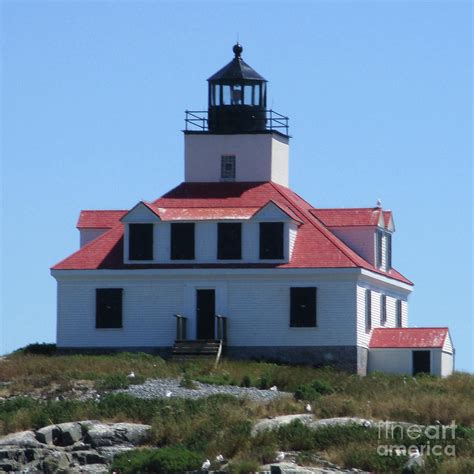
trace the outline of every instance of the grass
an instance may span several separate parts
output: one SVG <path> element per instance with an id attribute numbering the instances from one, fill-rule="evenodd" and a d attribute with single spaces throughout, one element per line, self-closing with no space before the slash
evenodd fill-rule
<path id="1" fill-rule="evenodd" d="M 253 465 L 272 462 L 277 451 L 300 451 L 299 459 L 308 463 L 321 456 L 339 465 L 381 472 L 399 472 L 404 457 L 378 456 L 376 450 L 378 441 L 376 430 L 359 427 L 333 427 L 312 431 L 297 423 L 250 438 L 251 426 L 257 418 L 303 412 L 305 403 L 311 401 L 315 417 L 356 416 L 434 424 L 437 420 L 447 425 L 453 420 L 461 426 L 456 432 L 456 458 L 441 456 L 428 456 L 426 472 L 473 472 L 474 444 L 474 376 L 458 372 L 445 379 L 423 376 L 417 378 L 374 374 L 363 378 L 328 368 L 280 365 L 261 362 L 244 362 L 225 360 L 216 369 L 210 362 L 185 364 L 168 363 L 157 357 L 145 354 L 87 355 L 49 355 L 20 351 L 0 361 L 0 380 L 11 383 L 3 387 L 0 396 L 46 393 L 51 395 L 47 401 L 38 401 L 29 396 L 18 397 L 0 401 L 0 434 L 41 427 L 53 423 L 84 419 L 99 419 L 105 421 L 128 421 L 152 424 L 151 447 L 181 447 L 192 453 L 199 453 L 211 460 L 222 453 L 231 463 L 236 472 L 247 472 Z M 220 395 L 197 400 L 166 399 L 141 400 L 122 394 L 104 394 L 99 401 L 55 400 L 57 394 L 70 390 L 78 383 L 105 390 L 127 386 L 131 382 L 127 375 L 131 371 L 135 371 L 134 383 L 153 377 L 181 378 L 186 386 L 197 380 L 209 383 L 264 387 L 276 385 L 278 389 L 294 393 L 297 398 L 283 398 L 267 404 L 259 404 Z M 149 453 L 138 458 L 152 459 L 155 454 Z M 396 444 L 408 444 L 409 439 L 399 439 Z M 51 348 L 39 347 L 40 352 Z"/>

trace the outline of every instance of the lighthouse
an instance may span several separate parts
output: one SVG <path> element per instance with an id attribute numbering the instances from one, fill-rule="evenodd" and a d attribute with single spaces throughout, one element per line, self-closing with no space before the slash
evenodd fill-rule
<path id="1" fill-rule="evenodd" d="M 267 81 L 242 59 L 243 47 L 238 43 L 233 46 L 234 58 L 226 65 L 208 79 L 208 111 L 186 111 L 185 148 L 185 182 L 222 182 L 226 181 L 245 182 L 266 182 L 271 181 L 285 186 L 289 186 L 289 149 L 288 118 L 272 110 L 267 110 Z"/>

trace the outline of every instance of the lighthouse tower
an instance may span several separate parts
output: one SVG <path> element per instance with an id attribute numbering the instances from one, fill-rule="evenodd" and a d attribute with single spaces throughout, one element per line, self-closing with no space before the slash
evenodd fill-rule
<path id="1" fill-rule="evenodd" d="M 238 43 L 233 46 L 234 59 L 208 79 L 208 112 L 186 111 L 185 150 L 185 182 L 265 182 L 272 181 L 287 187 L 289 182 L 288 172 L 289 152 L 288 118 L 271 110 L 267 110 L 267 81 L 242 59 L 242 46 Z"/>

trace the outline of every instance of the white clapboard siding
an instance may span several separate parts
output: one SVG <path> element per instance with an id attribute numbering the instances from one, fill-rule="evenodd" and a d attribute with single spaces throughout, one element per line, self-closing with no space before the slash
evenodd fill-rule
<path id="1" fill-rule="evenodd" d="M 292 256 L 293 252 L 296 242 L 298 227 L 295 223 L 291 222 L 289 225 L 289 260 L 291 261 Z"/>
<path id="2" fill-rule="evenodd" d="M 184 294 L 182 285 L 162 282 L 158 283 L 142 281 L 122 281 L 118 280 L 105 282 L 98 280 L 63 282 L 58 282 L 58 306 L 57 343 L 59 347 L 122 347 L 169 346 L 170 342 L 174 340 L 176 327 L 173 314 L 182 312 Z M 95 292 L 96 288 L 123 288 L 123 329 L 95 329 Z"/>
<path id="3" fill-rule="evenodd" d="M 448 331 L 442 350 L 447 353 L 450 354 L 454 353 L 453 352 L 453 348 L 452 343 L 450 336 L 449 331 Z"/>
<path id="4" fill-rule="evenodd" d="M 389 291 L 385 288 L 378 288 L 373 285 L 357 285 L 357 331 L 358 335 L 357 340 L 357 344 L 367 348 L 371 335 L 371 331 L 366 332 L 366 297 L 365 293 L 367 288 L 371 290 L 372 308 L 371 328 L 384 327 L 396 327 L 396 300 L 399 299 L 402 301 L 402 327 L 407 327 L 408 323 L 408 304 L 406 300 L 406 295 L 402 294 L 396 294 L 394 288 Z M 381 311 L 381 293 L 386 294 L 387 320 L 385 325 L 381 325 L 381 321 L 380 317 Z"/>
<path id="5" fill-rule="evenodd" d="M 295 281 L 288 280 L 276 283 L 271 281 L 264 283 L 250 281 L 228 284 L 228 290 L 229 344 L 236 346 L 285 346 L 300 345 L 304 346 L 319 345 L 353 345 L 355 341 L 355 327 L 354 282 L 347 282 Z M 290 286 L 317 286 L 317 328 L 293 328 L 289 327 L 290 319 Z"/>
<path id="6" fill-rule="evenodd" d="M 110 229 L 80 229 L 80 246 L 81 248 L 90 242 L 102 235 Z"/>
<path id="7" fill-rule="evenodd" d="M 369 227 L 361 226 L 359 227 L 334 227 L 330 229 L 334 234 L 353 250 L 371 264 L 375 265 L 375 227 Z"/>
<path id="8" fill-rule="evenodd" d="M 441 353 L 441 376 L 446 377 L 444 376 L 449 376 L 453 373 L 454 369 L 454 355 L 451 353 L 447 353 L 443 351 Z"/>
<path id="9" fill-rule="evenodd" d="M 58 281 L 58 317 L 57 340 L 59 347 L 167 347 L 173 344 L 175 336 L 175 312 L 188 317 L 188 338 L 195 339 L 196 289 L 216 289 L 216 313 L 227 316 L 229 344 L 234 346 L 317 345 L 354 345 L 356 340 L 355 313 L 355 282 L 351 276 L 346 281 L 339 278 L 308 276 L 293 278 L 268 279 L 247 277 L 243 275 L 231 277 L 195 277 L 190 276 L 175 278 L 163 276 L 159 278 L 137 279 L 125 276 L 103 281 L 99 278 L 76 278 L 71 281 Z M 123 329 L 95 329 L 95 288 L 113 288 L 123 288 Z M 292 286 L 317 286 L 317 328 L 290 328 L 290 290 Z"/>

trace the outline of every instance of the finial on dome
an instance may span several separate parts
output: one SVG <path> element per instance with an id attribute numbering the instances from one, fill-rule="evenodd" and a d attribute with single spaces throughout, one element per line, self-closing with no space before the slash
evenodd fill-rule
<path id="1" fill-rule="evenodd" d="M 241 44 L 237 42 L 233 47 L 233 51 L 235 55 L 235 58 L 240 58 L 243 50 L 243 48 Z"/>

